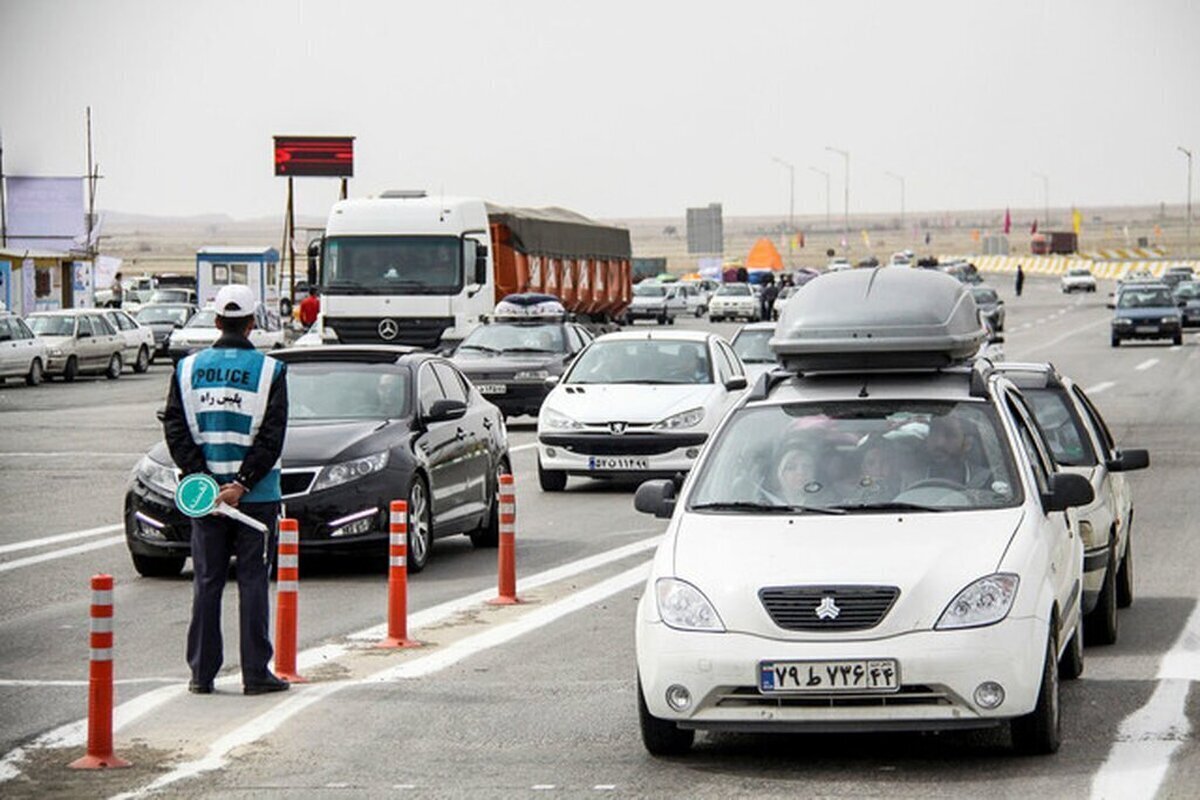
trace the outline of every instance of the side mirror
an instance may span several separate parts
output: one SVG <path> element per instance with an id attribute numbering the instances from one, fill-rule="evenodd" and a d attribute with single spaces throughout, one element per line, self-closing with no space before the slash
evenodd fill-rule
<path id="1" fill-rule="evenodd" d="M 466 404 L 460 400 L 442 399 L 434 402 L 432 406 L 424 416 L 425 422 L 441 422 L 461 418 L 466 414 Z"/>
<path id="2" fill-rule="evenodd" d="M 735 376 L 726 381 L 724 385 L 728 391 L 732 391 L 743 390 L 747 388 L 748 382 L 745 376 Z"/>
<path id="3" fill-rule="evenodd" d="M 317 285 L 318 271 L 318 264 L 320 260 L 323 244 L 323 239 L 315 239 L 308 245 L 307 252 L 307 265 L 306 274 L 307 282 L 310 287 Z"/>
<path id="4" fill-rule="evenodd" d="M 1147 449 L 1123 449 L 1118 452 L 1115 458 L 1108 461 L 1106 467 L 1113 472 L 1135 471 L 1149 467 L 1149 455 Z"/>
<path id="5" fill-rule="evenodd" d="M 676 502 L 677 491 L 674 481 L 667 479 L 659 479 L 643 482 L 636 491 L 634 501 L 635 509 L 640 512 L 651 514 L 658 518 L 670 518 L 673 514 Z"/>
<path id="6" fill-rule="evenodd" d="M 552 389 L 557 386 L 560 381 L 561 376 L 555 375 L 550 375 L 544 379 L 544 384 L 547 389 Z"/>
<path id="7" fill-rule="evenodd" d="M 1070 473 L 1061 472 L 1050 476 L 1050 491 L 1042 497 L 1043 507 L 1047 512 L 1064 511 L 1068 508 L 1083 506 L 1092 502 L 1095 496 L 1093 489 L 1089 481 L 1081 475 Z"/>
<path id="8" fill-rule="evenodd" d="M 474 268 L 474 282 L 481 285 L 485 284 L 487 280 L 487 262 L 488 248 L 486 244 L 477 244 L 476 248 Z"/>

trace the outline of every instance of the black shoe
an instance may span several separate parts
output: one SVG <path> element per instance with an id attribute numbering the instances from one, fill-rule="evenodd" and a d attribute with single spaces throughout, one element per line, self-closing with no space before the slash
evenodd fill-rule
<path id="1" fill-rule="evenodd" d="M 213 682 L 203 683 L 194 680 L 189 681 L 188 688 L 189 692 L 195 694 L 212 694 L 214 690 Z"/>
<path id="2" fill-rule="evenodd" d="M 273 675 L 268 674 L 263 680 L 252 683 L 246 683 L 243 690 L 245 695 L 255 695 L 285 691 L 290 688 L 290 684 L 286 681 L 279 678 Z"/>

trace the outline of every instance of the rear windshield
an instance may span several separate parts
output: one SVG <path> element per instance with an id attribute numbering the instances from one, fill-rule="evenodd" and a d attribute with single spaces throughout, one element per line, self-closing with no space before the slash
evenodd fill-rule
<path id="1" fill-rule="evenodd" d="M 751 293 L 750 287 L 745 284 L 729 284 L 720 286 L 716 293 L 719 296 L 749 296 Z"/>
<path id="2" fill-rule="evenodd" d="M 1063 390 L 1052 388 L 1037 389 L 1023 389 L 1022 393 L 1028 398 L 1033 409 L 1036 421 L 1041 428 L 1050 447 L 1055 461 L 1061 465 L 1072 466 L 1095 466 L 1097 462 L 1082 422 L 1075 413 Z"/>
<path id="3" fill-rule="evenodd" d="M 666 288 L 659 284 L 654 284 L 640 283 L 633 288 L 634 296 L 643 297 L 661 297 L 666 295 Z"/>
<path id="4" fill-rule="evenodd" d="M 796 510 L 804 508 L 837 509 L 850 513 L 900 509 L 941 511 L 1011 507 L 1023 500 L 1007 441 L 992 406 L 979 402 L 893 401 L 847 401 L 832 403 L 806 403 L 741 409 L 713 442 L 688 503 L 693 510 Z"/>

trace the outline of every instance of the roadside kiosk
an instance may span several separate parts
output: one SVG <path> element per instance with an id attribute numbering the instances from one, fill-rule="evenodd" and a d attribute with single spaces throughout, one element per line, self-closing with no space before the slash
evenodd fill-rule
<path id="1" fill-rule="evenodd" d="M 231 284 L 247 285 L 268 314 L 276 317 L 279 313 L 281 290 L 281 274 L 278 251 L 273 248 L 265 248 L 216 246 L 202 248 L 197 251 L 196 262 L 196 288 L 199 305 L 203 307 L 214 302 L 217 293 L 221 287 Z"/>

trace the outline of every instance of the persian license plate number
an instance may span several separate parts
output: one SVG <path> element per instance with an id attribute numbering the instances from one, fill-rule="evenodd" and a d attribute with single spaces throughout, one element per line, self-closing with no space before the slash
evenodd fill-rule
<path id="1" fill-rule="evenodd" d="M 623 457 L 593 456 L 589 458 L 588 469 L 596 471 L 615 470 L 649 470 L 649 459 L 645 457 Z"/>
<path id="2" fill-rule="evenodd" d="M 505 394 L 507 391 L 507 386 L 504 384 L 480 384 L 476 386 L 481 394 L 488 395 Z"/>
<path id="3" fill-rule="evenodd" d="M 759 662 L 759 689 L 764 694 L 782 693 L 897 692 L 900 686 L 898 663 L 893 659 L 856 659 L 832 661 L 775 661 Z"/>

